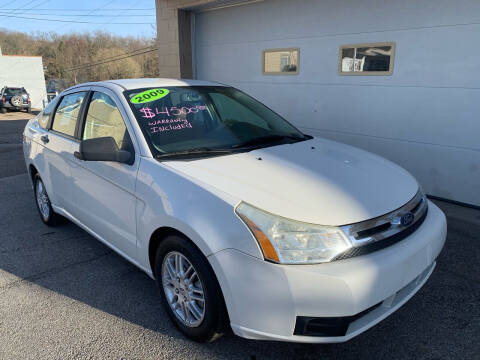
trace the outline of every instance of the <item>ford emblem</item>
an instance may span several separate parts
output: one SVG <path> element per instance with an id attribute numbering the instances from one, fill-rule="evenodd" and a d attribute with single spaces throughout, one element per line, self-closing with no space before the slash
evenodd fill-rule
<path id="1" fill-rule="evenodd" d="M 408 226 L 412 224 L 414 220 L 414 214 L 410 212 L 407 213 L 401 216 L 400 221 L 401 225 L 406 226 Z"/>

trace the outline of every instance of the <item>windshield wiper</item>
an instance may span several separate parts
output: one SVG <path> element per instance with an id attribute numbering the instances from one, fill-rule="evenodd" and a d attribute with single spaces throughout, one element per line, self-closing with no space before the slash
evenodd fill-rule
<path id="1" fill-rule="evenodd" d="M 299 141 L 306 140 L 309 138 L 305 136 L 299 137 L 301 136 L 283 134 L 283 135 L 276 134 L 274 135 L 270 135 L 268 136 L 251 139 L 239 144 L 233 145 L 232 148 L 242 148 L 252 146 L 268 144 L 276 142 L 283 140 L 294 140 Z"/>
<path id="2" fill-rule="evenodd" d="M 212 148 L 204 147 L 198 147 L 200 148 L 196 148 L 185 150 L 156 155 L 155 158 L 164 158 L 182 156 L 195 155 L 222 154 L 226 154 L 235 152 L 235 150 L 231 149 Z"/>

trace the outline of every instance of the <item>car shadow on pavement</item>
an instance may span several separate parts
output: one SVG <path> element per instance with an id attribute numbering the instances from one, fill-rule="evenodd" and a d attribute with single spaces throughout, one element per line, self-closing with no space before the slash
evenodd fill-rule
<path id="1" fill-rule="evenodd" d="M 145 274 L 75 225 L 69 222 L 55 228 L 47 227 L 41 222 L 34 204 L 33 194 L 26 174 L 0 179 L 0 247 L 0 306 L 4 311 L 0 326 L 17 321 L 23 314 L 14 314 L 23 298 L 17 294 L 23 288 L 28 297 L 36 293 L 33 288 L 57 294 L 95 309 L 88 321 L 102 321 L 102 314 L 112 315 L 119 320 L 115 326 L 126 327 L 133 333 L 140 327 L 178 345 L 195 349 L 205 357 L 213 358 L 266 359 L 299 359 L 338 358 L 346 359 L 375 358 L 410 358 L 423 359 L 456 357 L 460 343 L 464 348 L 461 358 L 473 357 L 474 345 L 467 338 L 474 339 L 478 326 L 471 317 L 479 312 L 475 305 L 480 295 L 471 282 L 479 280 L 478 273 L 471 275 L 472 268 L 467 265 L 473 255 L 479 256 L 478 246 L 474 249 L 466 244 L 478 236 L 480 225 L 468 226 L 459 219 L 449 218 L 450 232 L 446 247 L 440 257 L 437 269 L 423 289 L 396 313 L 370 330 L 345 344 L 318 345 L 264 342 L 241 339 L 230 333 L 212 344 L 198 344 L 187 340 L 173 326 L 162 306 L 155 283 Z M 42 292 L 35 301 L 33 318 L 53 316 L 52 301 L 62 303 L 62 299 L 52 300 L 51 296 Z M 85 317 L 73 313 L 67 316 L 81 321 Z M 62 332 L 62 323 L 58 323 L 58 331 Z"/>
<path id="2" fill-rule="evenodd" d="M 27 114 L 23 113 L 22 115 L 23 119 L 11 120 L 5 120 L 7 114 L 0 114 L 0 177 L 12 176 L 24 173 L 26 171 L 22 148 L 22 132 L 24 127 L 28 120 L 24 119 Z M 17 116 L 20 114 L 14 114 Z"/>

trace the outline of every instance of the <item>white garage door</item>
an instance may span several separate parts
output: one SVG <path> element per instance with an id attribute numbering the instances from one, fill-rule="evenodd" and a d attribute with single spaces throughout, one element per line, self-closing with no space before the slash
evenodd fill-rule
<path id="1" fill-rule="evenodd" d="M 429 194 L 480 206 L 480 100 L 480 74 L 477 70 L 480 48 L 472 46 L 480 29 L 474 18 L 480 11 L 480 2 L 473 0 L 443 0 L 441 7 L 436 0 L 423 0 L 420 5 L 416 0 L 379 2 L 375 0 L 354 1 L 268 0 L 244 5 L 200 12 L 195 15 L 194 70 L 196 77 L 231 84 L 257 97 L 306 132 L 362 147 L 399 163 L 415 175 Z M 389 76 L 342 76 L 338 74 L 338 55 L 340 45 L 388 41 L 396 44 L 393 75 Z M 263 75 L 262 70 L 262 50 L 279 48 L 300 48 L 299 75 Z M 463 25 L 458 25 L 460 17 Z"/>

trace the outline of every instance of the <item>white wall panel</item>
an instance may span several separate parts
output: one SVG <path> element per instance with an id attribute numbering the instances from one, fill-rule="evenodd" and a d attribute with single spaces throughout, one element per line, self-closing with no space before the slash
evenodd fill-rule
<path id="1" fill-rule="evenodd" d="M 479 65 L 480 49 L 476 44 L 480 28 L 480 0 L 407 0 L 403 1 L 385 0 L 320 0 L 267 0 L 259 3 L 204 12 L 196 14 L 196 73 L 198 78 L 228 83 L 252 94 L 307 132 L 355 145 L 377 153 L 400 164 L 412 172 L 430 194 L 480 206 L 480 76 Z M 379 42 L 392 41 L 397 43 L 393 76 L 339 76 L 337 70 L 339 45 L 347 44 Z M 261 57 L 262 49 L 300 47 L 300 75 L 269 76 L 261 73 Z"/>
<path id="2" fill-rule="evenodd" d="M 31 96 L 32 108 L 43 109 L 43 100 L 46 99 L 46 88 L 42 61 L 42 57 L 9 56 L 0 56 L 0 88 L 5 86 L 14 87 L 24 87 Z"/>

